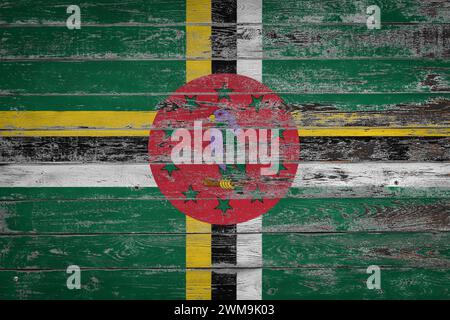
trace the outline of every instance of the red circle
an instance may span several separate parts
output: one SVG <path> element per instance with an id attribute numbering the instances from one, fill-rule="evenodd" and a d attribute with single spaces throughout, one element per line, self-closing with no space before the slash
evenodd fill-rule
<path id="1" fill-rule="evenodd" d="M 284 107 L 281 98 L 260 82 L 242 75 L 230 74 L 213 74 L 196 79 L 182 86 L 169 97 L 158 111 L 150 133 L 148 149 L 150 157 L 150 167 L 157 185 L 173 206 L 190 217 L 213 224 L 234 224 L 244 222 L 262 215 L 272 208 L 287 192 L 294 180 L 297 170 L 299 155 L 299 139 L 295 123 L 291 115 Z M 226 128 L 255 129 L 259 142 L 260 129 L 279 129 L 279 172 L 271 175 L 261 175 L 261 168 L 271 166 L 267 164 L 230 164 L 226 166 L 217 164 L 173 164 L 171 156 L 172 148 L 179 143 L 170 139 L 174 130 L 181 128 L 187 129 L 193 138 L 194 121 L 202 121 L 203 132 L 209 128 L 222 128 L 224 133 Z M 203 148 L 211 142 L 202 142 Z"/>

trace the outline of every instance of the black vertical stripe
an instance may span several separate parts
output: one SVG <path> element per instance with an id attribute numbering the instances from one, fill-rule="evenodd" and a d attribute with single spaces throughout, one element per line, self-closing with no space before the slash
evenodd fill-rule
<path id="1" fill-rule="evenodd" d="M 236 73 L 237 43 L 237 0 L 212 0 L 212 73 Z M 236 225 L 212 225 L 211 251 L 213 268 L 218 266 L 222 267 L 235 266 L 237 257 L 236 248 L 237 239 L 236 232 Z M 212 300 L 235 300 L 237 295 L 236 288 L 236 274 L 234 270 L 223 270 L 219 271 L 212 271 Z"/>
<path id="2" fill-rule="evenodd" d="M 236 24 L 237 14 L 237 0 L 212 0 L 212 20 L 213 24 L 212 31 L 212 73 L 236 73 L 237 41 L 237 28 Z"/>
<path id="3" fill-rule="evenodd" d="M 229 273 L 219 272 L 212 271 L 212 300 L 236 300 L 237 295 L 236 288 L 236 272 Z"/>
<path id="4" fill-rule="evenodd" d="M 213 265 L 236 265 L 236 225 L 212 225 L 212 242 L 211 246 L 212 252 L 212 261 Z"/>

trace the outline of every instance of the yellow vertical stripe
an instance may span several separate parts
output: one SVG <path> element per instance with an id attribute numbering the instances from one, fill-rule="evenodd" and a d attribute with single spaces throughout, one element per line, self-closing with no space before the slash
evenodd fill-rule
<path id="1" fill-rule="evenodd" d="M 194 79 L 211 73 L 211 25 L 194 25 L 197 24 L 211 23 L 211 0 L 186 0 L 186 54 L 188 58 L 186 62 L 186 81 L 188 82 Z M 189 60 L 191 59 L 198 59 L 196 60 Z"/>
<path id="2" fill-rule="evenodd" d="M 186 265 L 187 269 L 186 274 L 186 300 L 211 300 L 211 270 L 188 269 L 191 268 L 211 268 L 211 225 L 186 216 L 186 230 L 188 234 L 186 236 Z"/>
<path id="3" fill-rule="evenodd" d="M 197 268 L 211 268 L 211 225 L 186 216 L 186 300 L 211 300 L 211 271 Z M 186 0 L 186 47 L 188 60 L 186 62 L 186 81 L 188 82 L 194 79 L 211 73 L 211 26 L 201 25 L 194 24 L 211 23 L 211 0 Z"/>

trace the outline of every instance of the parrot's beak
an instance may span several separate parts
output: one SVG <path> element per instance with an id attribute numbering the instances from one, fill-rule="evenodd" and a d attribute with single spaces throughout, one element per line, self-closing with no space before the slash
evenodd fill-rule
<path id="1" fill-rule="evenodd" d="M 214 114 L 212 114 L 208 117 L 211 123 L 212 121 L 214 123 L 216 120 L 216 118 Z"/>

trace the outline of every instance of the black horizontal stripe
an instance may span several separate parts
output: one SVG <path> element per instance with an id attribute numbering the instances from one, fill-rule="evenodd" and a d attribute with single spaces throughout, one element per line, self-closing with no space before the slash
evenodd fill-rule
<path id="1" fill-rule="evenodd" d="M 0 137 L 0 162 L 30 163 L 41 162 L 107 162 L 144 163 L 148 162 L 148 137 Z M 450 161 L 450 137 L 300 137 L 300 161 Z"/>

